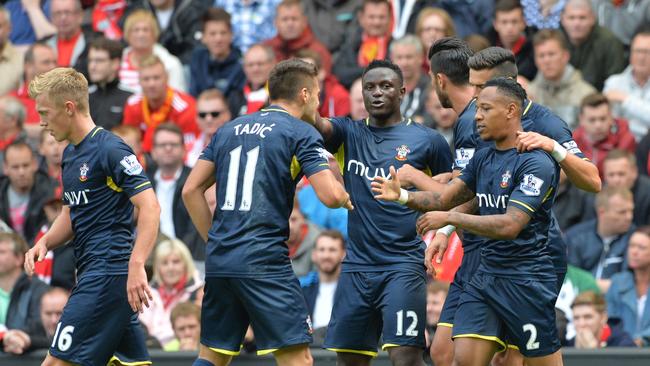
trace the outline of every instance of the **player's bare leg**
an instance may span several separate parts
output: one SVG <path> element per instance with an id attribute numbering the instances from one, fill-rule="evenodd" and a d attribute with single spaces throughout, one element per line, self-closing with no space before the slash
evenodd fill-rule
<path id="1" fill-rule="evenodd" d="M 313 365 L 313 359 L 310 352 L 307 344 L 298 345 L 287 347 L 274 352 L 274 356 L 278 365 L 279 366 L 309 366 Z"/>
<path id="2" fill-rule="evenodd" d="M 436 366 L 451 366 L 454 358 L 454 342 L 452 339 L 452 328 L 444 326 L 438 326 L 434 335 L 434 338 L 430 350 L 430 356 Z"/>
<path id="3" fill-rule="evenodd" d="M 371 356 L 364 355 L 360 354 L 343 352 L 337 352 L 337 366 L 370 366 Z"/>
<path id="4" fill-rule="evenodd" d="M 229 365 L 232 359 L 233 355 L 228 355 L 221 353 L 215 351 L 202 344 L 200 346 L 199 353 L 197 361 L 195 361 L 195 365 L 197 364 L 196 362 L 201 360 L 205 360 L 211 363 L 215 366 L 225 366 Z"/>
<path id="5" fill-rule="evenodd" d="M 525 358 L 525 364 L 528 366 L 563 366 L 563 362 L 561 353 L 560 349 L 554 353 L 550 355 L 539 357 L 529 357 Z"/>
<path id="6" fill-rule="evenodd" d="M 419 366 L 424 365 L 422 356 L 423 352 L 421 348 L 414 347 L 408 346 L 400 346 L 388 348 L 388 352 L 393 366 Z"/>
<path id="7" fill-rule="evenodd" d="M 524 356 L 517 350 L 513 348 L 508 347 L 508 349 L 504 352 L 497 353 L 493 358 L 491 366 L 524 366 Z"/>
<path id="8" fill-rule="evenodd" d="M 462 337 L 454 339 L 454 357 L 453 366 L 484 366 L 489 364 L 493 356 L 498 350 L 499 346 L 496 342 L 477 338 L 467 338 Z"/>
<path id="9" fill-rule="evenodd" d="M 42 366 L 72 366 L 75 364 L 60 359 L 53 356 L 48 353 L 45 359 L 41 365 Z"/>

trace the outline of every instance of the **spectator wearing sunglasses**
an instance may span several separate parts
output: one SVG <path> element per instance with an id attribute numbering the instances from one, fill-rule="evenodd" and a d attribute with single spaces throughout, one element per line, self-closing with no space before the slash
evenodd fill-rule
<path id="1" fill-rule="evenodd" d="M 200 133 L 197 138 L 188 148 L 186 159 L 186 164 L 192 168 L 203 150 L 211 140 L 213 136 L 220 127 L 231 119 L 231 114 L 225 96 L 218 89 L 209 89 L 204 91 L 198 96 L 197 103 L 197 116 L 196 120 Z"/>

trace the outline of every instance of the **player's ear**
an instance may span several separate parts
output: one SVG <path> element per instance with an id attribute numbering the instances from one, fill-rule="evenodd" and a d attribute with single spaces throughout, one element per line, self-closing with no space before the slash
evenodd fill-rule
<path id="1" fill-rule="evenodd" d="M 71 101 L 67 101 L 64 103 L 64 107 L 67 115 L 70 117 L 73 115 L 76 109 L 76 105 Z"/>

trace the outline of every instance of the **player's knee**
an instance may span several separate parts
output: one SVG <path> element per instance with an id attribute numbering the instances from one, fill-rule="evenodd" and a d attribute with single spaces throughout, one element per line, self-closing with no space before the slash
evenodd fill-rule
<path id="1" fill-rule="evenodd" d="M 372 357 L 359 354 L 340 352 L 337 355 L 337 366 L 369 366 L 371 358 Z"/>
<path id="2" fill-rule="evenodd" d="M 414 347 L 403 346 L 401 347 L 396 347 L 389 349 L 389 355 L 393 366 L 418 366 L 423 365 L 422 351 L 420 348 Z"/>

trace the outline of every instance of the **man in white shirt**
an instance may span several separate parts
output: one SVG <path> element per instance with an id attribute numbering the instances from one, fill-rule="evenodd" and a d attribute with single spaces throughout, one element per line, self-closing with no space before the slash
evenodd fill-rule
<path id="1" fill-rule="evenodd" d="M 330 319 L 334 296 L 340 275 L 341 268 L 341 264 L 345 256 L 345 240 L 341 233 L 335 230 L 326 230 L 319 235 L 316 241 L 312 254 L 312 260 L 318 270 L 309 273 L 300 279 L 301 286 L 312 321 L 312 326 L 314 330 L 314 344 L 322 344 L 327 327 Z"/>
<path id="2" fill-rule="evenodd" d="M 182 189 L 191 169 L 184 165 L 185 148 L 182 129 L 173 123 L 164 123 L 157 127 L 154 134 L 151 155 L 157 167 L 150 178 L 161 208 L 160 232 L 170 238 L 176 238 L 184 242 L 188 247 L 199 270 L 203 268 L 202 264 L 205 259 L 205 244 L 195 228 L 183 203 L 181 195 Z"/>

